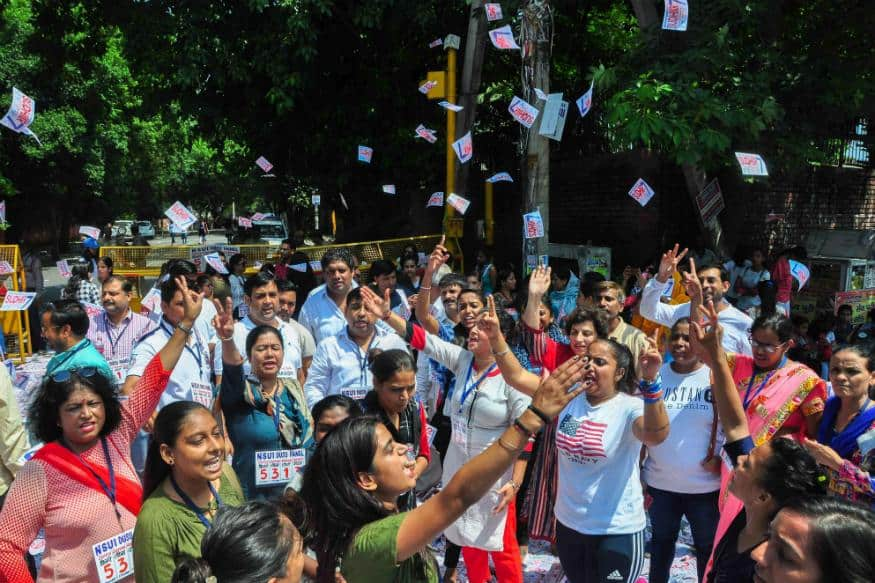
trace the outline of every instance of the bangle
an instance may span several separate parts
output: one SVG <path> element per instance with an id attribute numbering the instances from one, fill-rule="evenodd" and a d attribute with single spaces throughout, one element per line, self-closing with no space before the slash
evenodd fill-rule
<path id="1" fill-rule="evenodd" d="M 515 446 L 508 445 L 502 438 L 498 438 L 497 442 L 500 446 L 506 450 L 511 453 L 517 453 L 525 447 L 525 442 L 523 445 Z"/>
<path id="2" fill-rule="evenodd" d="M 504 350 L 499 352 L 492 351 L 493 356 L 497 357 L 506 355 L 506 354 L 510 352 L 510 348 L 509 347 Z"/>
<path id="3" fill-rule="evenodd" d="M 183 332 L 187 335 L 191 335 L 192 333 L 192 328 L 189 328 L 185 327 L 180 321 L 175 327 Z"/>
<path id="4" fill-rule="evenodd" d="M 521 422 L 519 418 L 514 420 L 513 426 L 519 430 L 528 438 L 534 436 L 538 431 L 533 431 L 529 429 Z"/>
<path id="5" fill-rule="evenodd" d="M 533 405 L 528 405 L 527 409 L 534 413 L 537 416 L 548 426 L 552 423 L 552 419 L 543 412 L 537 408 Z"/>
<path id="6" fill-rule="evenodd" d="M 420 286 L 419 291 L 424 291 L 422 290 L 429 291 L 431 290 L 431 287 Z"/>
<path id="7" fill-rule="evenodd" d="M 223 337 L 219 336 L 219 339 L 224 342 L 233 340 L 233 333 L 231 336 L 227 337 Z"/>
<path id="8" fill-rule="evenodd" d="M 661 388 L 661 377 L 657 375 L 657 378 L 652 381 L 648 381 L 644 380 L 640 381 L 639 386 L 643 398 L 646 404 L 653 404 L 661 400 L 663 395 L 663 392 Z"/>

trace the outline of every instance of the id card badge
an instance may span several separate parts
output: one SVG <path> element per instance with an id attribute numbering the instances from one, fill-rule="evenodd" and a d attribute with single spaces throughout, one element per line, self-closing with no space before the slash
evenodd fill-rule
<path id="1" fill-rule="evenodd" d="M 133 528 L 94 545 L 92 549 L 93 557 L 96 565 L 100 583 L 113 583 L 134 575 L 133 550 Z"/>
<path id="2" fill-rule="evenodd" d="M 875 447 L 875 428 L 859 436 L 856 440 L 862 456 L 865 458 Z"/>
<path id="3" fill-rule="evenodd" d="M 451 421 L 452 431 L 452 442 L 464 450 L 467 449 L 467 431 L 468 429 L 467 424 L 464 419 L 457 417 L 452 417 Z"/>
<path id="4" fill-rule="evenodd" d="M 430 448 L 438 431 L 437 428 L 429 424 L 426 425 L 427 441 Z"/>
<path id="5" fill-rule="evenodd" d="M 121 358 L 111 358 L 107 360 L 107 362 L 116 378 L 120 383 L 125 381 L 128 362 L 127 359 Z"/>
<path id="6" fill-rule="evenodd" d="M 359 401 L 363 400 L 372 387 L 361 385 L 352 385 L 354 386 L 345 387 L 340 390 L 341 394 L 350 398 L 354 400 Z"/>
<path id="7" fill-rule="evenodd" d="M 289 450 L 264 450 L 255 452 L 255 487 L 269 487 L 286 484 L 293 478 L 298 470 L 305 465 L 305 452 L 303 448 Z"/>
<path id="8" fill-rule="evenodd" d="M 191 387 L 192 395 L 194 401 L 208 408 L 211 408 L 213 403 L 213 395 L 212 388 L 209 384 L 198 381 L 191 381 Z"/>
<path id="9" fill-rule="evenodd" d="M 288 378 L 297 379 L 297 369 L 293 366 L 289 364 L 284 364 L 281 368 L 277 374 L 278 378 Z"/>

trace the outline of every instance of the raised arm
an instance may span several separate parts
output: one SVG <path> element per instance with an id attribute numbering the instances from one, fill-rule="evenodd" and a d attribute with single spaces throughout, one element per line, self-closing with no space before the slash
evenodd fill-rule
<path id="1" fill-rule="evenodd" d="M 650 320 L 664 325 L 671 326 L 677 318 L 678 306 L 671 306 L 661 303 L 660 298 L 666 285 L 676 270 L 679 263 L 687 253 L 688 249 L 678 252 L 679 245 L 675 244 L 674 248 L 665 252 L 661 259 L 657 275 L 647 284 L 642 292 L 641 301 L 639 305 L 639 312 L 641 316 Z"/>
<path id="2" fill-rule="evenodd" d="M 492 351 L 502 376 L 507 383 L 515 389 L 529 396 L 534 395 L 540 383 L 539 377 L 522 367 L 511 351 L 500 329 L 500 325 L 495 306 L 494 296 L 488 296 L 487 301 L 488 310 L 479 320 L 478 327 L 489 339 Z"/>
<path id="3" fill-rule="evenodd" d="M 436 246 L 429 257 L 424 274 L 420 283 L 419 296 L 415 309 L 416 318 L 426 331 L 432 334 L 439 334 L 439 322 L 430 312 L 432 300 L 437 294 L 432 293 L 433 274 L 449 259 L 449 253 L 444 245 L 446 236 L 442 236 L 441 242 Z"/>
<path id="4" fill-rule="evenodd" d="M 691 340 L 700 346 L 697 350 L 711 368 L 713 377 L 713 393 L 715 405 L 728 443 L 737 441 L 750 436 L 750 432 L 746 415 L 733 378 L 731 370 L 722 346 L 722 329 L 718 321 L 718 315 L 711 300 L 707 306 L 700 309 L 700 313 L 706 315 L 706 323 L 700 324 L 697 318 L 691 319 L 692 331 Z"/>
<path id="5" fill-rule="evenodd" d="M 407 321 L 390 309 L 391 304 L 390 299 L 391 290 L 386 288 L 384 298 L 382 298 L 367 286 L 361 286 L 362 294 L 362 302 L 366 309 L 374 315 L 385 322 L 400 336 L 403 338 L 407 335 Z"/>
<path id="6" fill-rule="evenodd" d="M 690 314 L 700 314 L 700 309 L 704 304 L 702 287 L 697 272 L 694 258 L 690 256 L 689 263 L 689 272 L 683 274 L 684 286 L 686 293 L 691 298 L 690 307 Z"/>
<path id="7" fill-rule="evenodd" d="M 528 442 L 529 435 L 538 431 L 545 425 L 539 414 L 552 419 L 574 398 L 584 391 L 583 384 L 568 392 L 580 379 L 584 361 L 578 357 L 574 357 L 560 367 L 540 385 L 533 398 L 532 407 L 519 417 L 518 424 L 510 427 L 491 445 L 482 453 L 466 463 L 440 492 L 406 515 L 398 532 L 396 542 L 396 560 L 400 562 L 417 553 L 459 517 L 467 508 L 481 499 L 506 470 L 518 457 Z"/>
<path id="8" fill-rule="evenodd" d="M 662 365 L 662 358 L 658 348 L 657 339 L 658 329 L 655 329 L 647 338 L 647 349 L 640 355 L 639 369 L 641 373 L 641 379 L 640 387 L 645 403 L 643 416 L 637 418 L 633 425 L 633 435 L 646 445 L 657 445 L 661 443 L 668 437 L 670 425 L 662 397 L 662 390 L 659 377 L 659 372 Z"/>
<path id="9" fill-rule="evenodd" d="M 234 326 L 232 301 L 229 296 L 225 301 L 224 305 L 218 300 L 213 300 L 217 313 L 213 320 L 212 324 L 217 336 L 221 343 L 222 361 L 223 365 L 238 366 L 244 364 L 244 359 L 234 341 Z"/>
<path id="10" fill-rule="evenodd" d="M 551 279 L 551 267 L 539 265 L 532 273 L 529 278 L 527 303 L 523 315 L 522 319 L 525 325 L 532 329 L 537 330 L 541 328 L 540 324 L 539 309 L 542 298 L 548 292 Z"/>

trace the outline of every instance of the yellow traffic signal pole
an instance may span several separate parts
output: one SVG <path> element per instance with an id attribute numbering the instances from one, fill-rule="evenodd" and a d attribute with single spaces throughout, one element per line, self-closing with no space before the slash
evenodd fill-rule
<path id="1" fill-rule="evenodd" d="M 455 189 L 455 156 L 452 145 L 455 140 L 456 126 L 456 112 L 447 108 L 447 132 L 446 155 L 446 183 L 445 200 Z M 456 90 L 456 69 L 457 51 L 459 44 L 459 37 L 449 34 L 444 44 L 447 52 L 447 83 L 446 100 L 452 104 L 456 104 L 457 99 Z M 449 220 L 454 217 L 454 210 L 452 206 L 445 204 L 444 229 L 446 232 Z M 456 42 L 453 43 L 451 37 L 455 37 Z"/>

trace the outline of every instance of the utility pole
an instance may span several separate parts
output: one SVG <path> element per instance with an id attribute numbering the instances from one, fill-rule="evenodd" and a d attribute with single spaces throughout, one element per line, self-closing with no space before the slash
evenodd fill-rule
<path id="1" fill-rule="evenodd" d="M 465 108 L 458 114 L 456 135 L 454 140 L 472 130 L 476 117 L 477 97 L 479 93 L 482 75 L 483 62 L 486 50 L 487 24 L 483 0 L 472 0 L 469 13 L 469 21 L 463 58 L 463 66 L 458 104 Z M 470 199 L 475 194 L 468 191 L 470 168 L 472 164 L 457 165 L 457 177 L 455 182 L 458 193 Z"/>
<path id="2" fill-rule="evenodd" d="M 523 53 L 522 65 L 523 99 L 532 104 L 536 103 L 535 87 L 549 94 L 549 80 L 553 27 L 552 9 L 548 0 L 528 0 L 523 7 L 522 29 L 520 42 Z M 549 165 L 550 159 L 549 140 L 538 133 L 539 122 L 527 130 L 523 130 L 523 148 L 525 155 L 523 191 L 525 213 L 540 210 L 544 225 L 545 236 L 537 239 L 523 239 L 523 255 L 521 264 L 526 265 L 527 255 L 539 256 L 548 254 L 549 226 Z"/>

